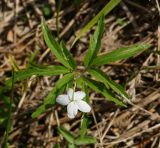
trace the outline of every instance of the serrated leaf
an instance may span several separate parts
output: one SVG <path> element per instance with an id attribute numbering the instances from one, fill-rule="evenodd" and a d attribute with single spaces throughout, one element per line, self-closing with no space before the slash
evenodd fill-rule
<path id="1" fill-rule="evenodd" d="M 86 25 L 80 30 L 81 31 L 77 33 L 76 36 L 76 37 L 72 45 L 73 46 L 78 39 L 87 32 L 88 32 L 90 28 L 96 24 L 101 16 L 104 15 L 104 16 L 108 14 L 111 10 L 121 2 L 121 0 L 110 0 L 100 12 Z"/>
<path id="2" fill-rule="evenodd" d="M 103 83 L 96 81 L 86 77 L 83 77 L 83 79 L 89 87 L 97 92 L 102 94 L 107 100 L 112 101 L 118 105 L 122 106 L 126 106 L 123 102 L 114 97 L 114 95 L 107 89 Z"/>
<path id="3" fill-rule="evenodd" d="M 82 145 L 93 144 L 97 142 L 96 138 L 88 136 L 83 136 L 85 137 L 79 137 L 75 140 L 75 144 L 78 145 Z"/>
<path id="4" fill-rule="evenodd" d="M 61 127 L 58 127 L 58 130 L 61 135 L 62 133 L 62 135 L 69 143 L 73 144 L 74 143 L 74 139 L 75 139 L 73 134 L 65 129 Z"/>
<path id="5" fill-rule="evenodd" d="M 72 68 L 66 60 L 64 59 L 63 54 L 59 45 L 55 39 L 53 37 L 50 31 L 49 30 L 47 25 L 43 19 L 41 24 L 44 37 L 45 41 L 47 45 L 51 50 L 52 52 L 56 57 L 59 61 L 60 62 L 66 67 L 70 69 L 72 69 Z"/>
<path id="6" fill-rule="evenodd" d="M 52 89 L 44 100 L 44 103 L 36 109 L 36 111 L 32 113 L 32 118 L 36 118 L 37 117 L 46 111 L 47 108 L 51 106 L 55 105 L 56 101 L 56 97 L 58 96 L 59 92 L 62 88 L 63 87 L 69 82 L 73 79 L 73 73 L 71 73 L 64 75 L 64 77 L 63 78 L 59 79 L 54 88 Z"/>
<path id="7" fill-rule="evenodd" d="M 66 47 L 64 42 L 62 40 L 60 44 L 60 45 L 63 55 L 63 56 L 65 59 L 69 64 L 72 68 L 73 69 L 77 68 L 75 67 L 77 66 L 75 61 L 73 57 L 69 51 Z"/>
<path id="8" fill-rule="evenodd" d="M 105 64 L 106 64 L 120 60 L 125 59 L 126 59 L 135 55 L 141 52 L 150 47 L 150 45 L 145 44 L 142 44 L 138 45 L 133 45 L 130 47 L 120 48 L 111 52 L 98 56 L 93 62 L 92 65 L 96 65 L 99 66 Z"/>
<path id="9" fill-rule="evenodd" d="M 100 48 L 102 35 L 104 30 L 104 16 L 101 16 L 101 17 L 96 28 L 96 30 L 93 36 L 90 37 L 90 41 L 89 48 L 85 56 L 84 61 L 84 65 L 87 67 L 89 67 L 95 57 L 96 57 L 98 52 Z"/>
<path id="10" fill-rule="evenodd" d="M 128 96 L 123 87 L 120 85 L 111 80 L 104 72 L 96 68 L 92 68 L 88 70 L 90 74 L 96 78 L 98 80 L 105 84 L 107 88 L 109 86 L 110 87 L 117 93 L 123 97 L 126 98 L 128 98 Z"/>

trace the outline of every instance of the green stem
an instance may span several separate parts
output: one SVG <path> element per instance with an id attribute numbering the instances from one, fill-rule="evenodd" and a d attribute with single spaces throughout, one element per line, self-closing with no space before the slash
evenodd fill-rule
<path id="1" fill-rule="evenodd" d="M 9 107 L 8 113 L 8 117 L 6 126 L 6 130 L 3 137 L 4 137 L 3 147 L 6 148 L 8 148 L 8 137 L 11 126 L 11 120 L 12 106 L 14 94 L 14 68 L 12 71 L 12 86 L 11 97 Z"/>
<path id="2" fill-rule="evenodd" d="M 57 4 L 58 2 L 56 12 L 57 13 L 56 16 L 56 28 L 57 32 L 58 42 L 60 40 L 60 36 L 58 35 L 60 35 L 59 28 L 59 14 L 63 1 L 64 0 L 58 0 Z"/>

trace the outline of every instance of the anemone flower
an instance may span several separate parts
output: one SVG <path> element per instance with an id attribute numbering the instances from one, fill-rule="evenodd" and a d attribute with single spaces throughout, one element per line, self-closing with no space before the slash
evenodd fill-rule
<path id="1" fill-rule="evenodd" d="M 83 91 L 81 91 L 73 92 L 75 91 L 71 88 L 70 87 L 67 93 L 68 94 L 64 94 L 60 95 L 56 98 L 56 102 L 62 105 L 67 106 L 67 113 L 69 118 L 75 118 L 76 114 L 77 115 L 79 109 L 80 111 L 85 113 L 90 112 L 91 108 L 86 102 L 82 100 L 86 95 Z"/>

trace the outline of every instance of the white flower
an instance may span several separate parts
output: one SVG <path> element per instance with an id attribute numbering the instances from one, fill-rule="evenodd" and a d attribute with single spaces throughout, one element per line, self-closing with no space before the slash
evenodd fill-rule
<path id="1" fill-rule="evenodd" d="M 86 95 L 83 91 L 80 91 L 74 92 L 73 89 L 69 88 L 68 92 L 66 93 L 68 94 L 64 94 L 60 95 L 56 98 L 56 102 L 60 104 L 66 106 L 67 104 L 67 109 L 68 117 L 70 118 L 74 118 L 76 115 L 78 111 L 79 110 L 86 113 L 89 112 L 90 112 L 91 108 L 86 102 L 82 100 Z"/>

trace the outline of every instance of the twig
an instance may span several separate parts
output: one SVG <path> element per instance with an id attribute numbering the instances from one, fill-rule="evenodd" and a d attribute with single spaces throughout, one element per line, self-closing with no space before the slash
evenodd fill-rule
<path id="1" fill-rule="evenodd" d="M 135 30 L 136 29 L 138 28 L 137 22 L 136 24 L 135 19 L 134 17 L 127 6 L 124 2 L 122 2 L 120 3 L 123 10 L 125 11 L 128 18 L 132 24 Z"/>
<path id="2" fill-rule="evenodd" d="M 157 50 L 159 53 L 160 49 L 160 21 L 159 23 L 160 20 L 159 21 L 158 19 L 158 27 L 157 31 L 158 41 L 158 45 Z M 158 81 L 160 81 L 160 73 L 158 69 L 158 73 L 157 71 L 155 79 Z M 160 6 L 158 0 L 155 0 L 156 2 L 159 14 L 159 18 L 160 19 Z M 160 64 L 160 56 L 158 53 L 157 55 L 157 66 L 159 66 Z"/>
<path id="3" fill-rule="evenodd" d="M 143 131 L 136 133 L 131 136 L 124 138 L 121 139 L 121 138 L 118 140 L 108 143 L 104 143 L 104 145 L 111 145 L 109 146 L 113 145 L 112 146 L 123 141 L 125 141 L 140 135 L 146 132 L 150 132 L 158 128 L 160 128 L 160 124 L 157 124 L 157 125 L 150 127 L 152 128 L 144 129 Z"/>
<path id="4" fill-rule="evenodd" d="M 102 142 L 104 138 L 112 125 L 114 121 L 114 120 L 118 114 L 120 110 L 118 108 L 114 115 L 112 119 L 104 132 L 101 138 L 101 140 Z"/>

